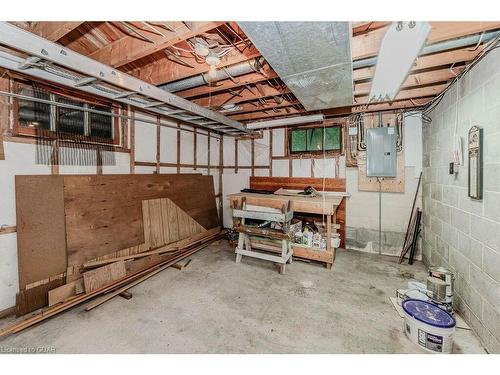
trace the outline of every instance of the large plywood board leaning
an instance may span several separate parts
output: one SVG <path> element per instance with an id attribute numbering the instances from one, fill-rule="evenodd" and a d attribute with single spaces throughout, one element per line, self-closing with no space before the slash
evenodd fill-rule
<path id="1" fill-rule="evenodd" d="M 16 196 L 16 207 L 19 285 L 22 290 L 29 284 L 65 272 L 67 267 L 63 188 L 63 176 L 15 176 Z"/>
<path id="2" fill-rule="evenodd" d="M 99 176 L 78 175 L 62 176 L 16 176 L 17 212 L 20 289 L 18 300 L 23 314 L 46 304 L 48 291 L 60 285 L 80 279 L 83 264 L 90 261 L 114 258 L 144 252 L 157 247 L 208 233 L 219 226 L 219 217 L 217 211 L 212 177 L 193 174 L 177 174 L 173 175 L 121 175 Z M 61 299 L 56 295 L 52 302 L 66 298 L 74 292 L 71 287 L 67 290 L 61 290 Z M 60 280 L 59 285 L 48 285 L 55 279 Z"/>
<path id="3" fill-rule="evenodd" d="M 145 242 L 142 213 L 142 201 L 160 198 L 168 198 L 178 206 L 205 229 L 219 226 L 212 176 L 192 175 L 111 175 L 107 176 L 77 176 L 65 177 L 64 189 L 68 261 L 68 265 L 78 265 L 90 260 L 125 248 L 139 245 Z"/>

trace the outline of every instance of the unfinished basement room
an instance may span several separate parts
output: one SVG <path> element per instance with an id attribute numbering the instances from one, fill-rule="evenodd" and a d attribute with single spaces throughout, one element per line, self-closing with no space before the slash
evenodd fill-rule
<path id="1" fill-rule="evenodd" d="M 279 16 L 279 4 L 222 2 L 182 4 L 179 14 L 160 4 L 126 2 L 122 4 L 129 17 L 113 13 L 111 4 L 95 4 L 92 15 L 71 14 L 67 3 L 56 18 L 39 2 L 11 4 L 17 16 L 3 15 L 0 24 L 0 354 L 50 354 L 43 358 L 62 358 L 56 354 L 252 354 L 241 361 L 258 361 L 262 354 L 419 354 L 423 357 L 395 356 L 403 361 L 385 363 L 400 373 L 415 360 L 423 367 L 454 354 L 481 354 L 498 364 L 500 349 L 500 25 L 500 13 L 478 6 L 468 19 L 468 10 L 457 20 L 440 13 L 436 16 L 411 10 L 393 15 L 371 3 L 373 15 L 351 7 L 344 16 L 294 8 Z M 323 365 L 335 367 L 335 357 L 326 356 Z M 277 371 L 286 357 L 279 357 Z"/>

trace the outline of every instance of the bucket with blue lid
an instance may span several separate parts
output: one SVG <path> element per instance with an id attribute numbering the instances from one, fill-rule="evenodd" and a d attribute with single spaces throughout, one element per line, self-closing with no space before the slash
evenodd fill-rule
<path id="1" fill-rule="evenodd" d="M 434 353 L 452 353 L 453 337 L 455 330 L 456 322 L 453 316 L 446 311 L 429 302 L 415 299 L 407 299 L 402 304 L 405 316 L 404 323 L 404 331 L 408 338 L 418 346 L 427 351 Z"/>

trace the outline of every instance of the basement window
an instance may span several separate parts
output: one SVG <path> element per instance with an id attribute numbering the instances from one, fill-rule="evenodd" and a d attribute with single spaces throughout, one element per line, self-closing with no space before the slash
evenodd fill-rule
<path id="1" fill-rule="evenodd" d="M 326 152 L 331 153 L 340 152 L 342 149 L 342 127 L 339 125 L 334 125 L 336 126 L 306 128 L 288 130 L 289 150 L 290 154 L 313 153 L 321 153 Z"/>
<path id="2" fill-rule="evenodd" d="M 34 101 L 20 98 L 15 100 L 15 106 L 14 115 L 16 132 L 18 135 L 33 136 L 39 138 L 85 140 L 90 142 L 119 144 L 117 135 L 119 123 L 117 118 L 100 113 L 85 112 L 85 108 L 111 114 L 117 113 L 117 108 L 110 104 L 87 100 L 83 98 L 75 97 L 54 92 L 50 89 L 27 83 L 15 81 L 14 89 L 17 94 L 23 95 L 52 102 L 48 103 Z M 56 105 L 51 103 L 57 103 L 73 106 L 70 108 Z"/>

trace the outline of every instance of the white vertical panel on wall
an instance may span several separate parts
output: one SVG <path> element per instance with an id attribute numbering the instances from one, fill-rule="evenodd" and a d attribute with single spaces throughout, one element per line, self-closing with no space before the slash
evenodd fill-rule
<path id="1" fill-rule="evenodd" d="M 194 133 L 187 131 L 180 131 L 180 162 L 183 164 L 193 164 L 194 160 Z"/>
<path id="2" fill-rule="evenodd" d="M 289 161 L 287 160 L 274 160 L 272 161 L 273 165 L 273 177 L 288 177 L 289 175 Z"/>
<path id="3" fill-rule="evenodd" d="M 250 166 L 251 164 L 251 141 L 249 140 L 239 140 L 238 143 L 238 166 Z"/>
<path id="4" fill-rule="evenodd" d="M 335 178 L 335 160 L 332 158 L 328 158 L 326 159 L 314 159 L 313 168 L 314 173 L 314 177 L 323 178 L 321 177 L 331 178 Z"/>
<path id="5" fill-rule="evenodd" d="M 214 137 L 210 137 L 210 165 L 213 166 L 218 166 L 219 164 L 219 157 L 220 152 L 219 148 L 220 144 L 220 140 Z"/>
<path id="6" fill-rule="evenodd" d="M 263 132 L 263 139 L 257 139 L 254 141 L 255 165 L 264 166 L 269 166 L 269 142 L 270 138 L 268 129 Z"/>
<path id="7" fill-rule="evenodd" d="M 274 129 L 273 132 L 273 156 L 284 156 L 285 154 L 285 146 L 284 148 L 285 142 L 284 138 L 285 136 L 285 129 Z"/>
<path id="8" fill-rule="evenodd" d="M 235 157 L 235 138 L 230 136 L 224 136 L 223 147 L 223 164 L 226 166 L 234 166 L 235 164 L 234 155 Z"/>
<path id="9" fill-rule="evenodd" d="M 422 169 L 422 128 L 421 113 L 405 117 L 404 130 L 404 137 L 405 161 L 405 166 L 411 166 L 415 167 L 415 177 L 418 177 Z"/>
<path id="10" fill-rule="evenodd" d="M 161 139 L 160 150 L 160 161 L 166 163 L 177 163 L 177 130 L 169 127 L 161 127 L 160 134 Z M 169 122 L 172 126 L 176 124 Z M 167 123 L 167 121 L 162 121 L 162 123 Z"/>
<path id="11" fill-rule="evenodd" d="M 254 174 L 255 176 L 259 176 L 268 177 L 269 175 L 269 169 L 265 168 L 267 169 L 255 169 Z"/>
<path id="12" fill-rule="evenodd" d="M 177 172 L 177 168 L 175 167 L 161 167 L 160 169 L 160 173 L 165 174 L 176 174 Z"/>
<path id="13" fill-rule="evenodd" d="M 292 164 L 292 176 L 295 177 L 310 177 L 311 175 L 311 159 L 293 159 Z"/>
<path id="14" fill-rule="evenodd" d="M 135 160 L 142 162 L 156 162 L 156 125 L 141 121 L 141 119 L 146 119 L 155 122 L 157 117 L 136 112 L 135 129 Z"/>
<path id="15" fill-rule="evenodd" d="M 197 133 L 196 153 L 197 157 L 197 164 L 204 165 L 208 164 L 208 136 L 203 134 Z"/>

